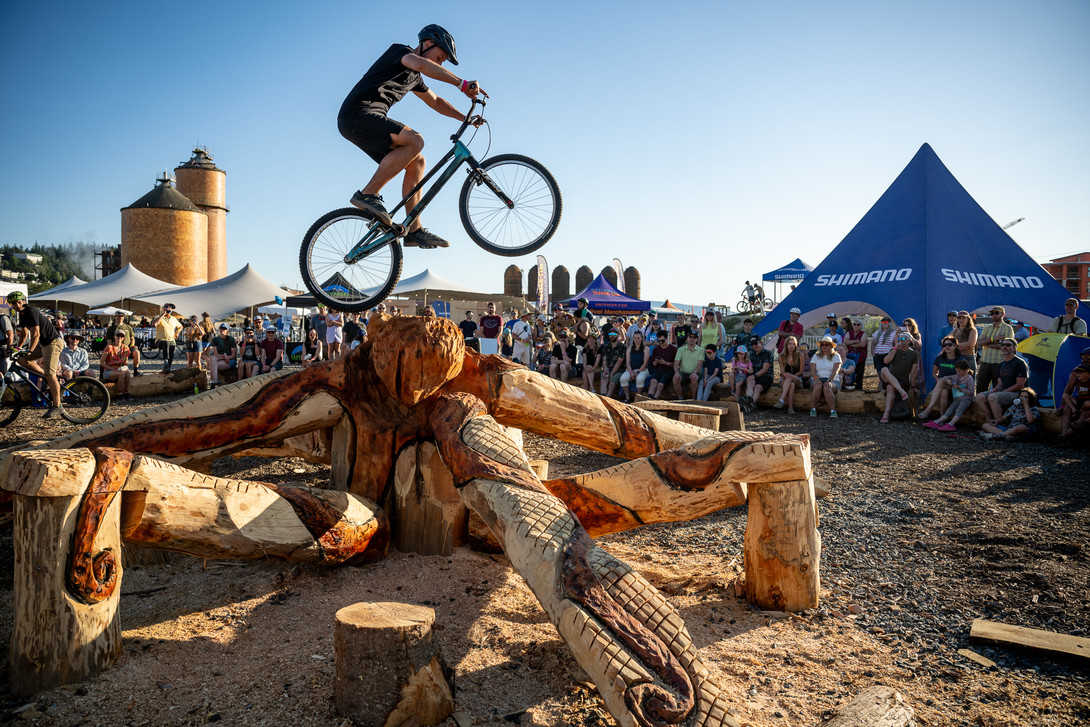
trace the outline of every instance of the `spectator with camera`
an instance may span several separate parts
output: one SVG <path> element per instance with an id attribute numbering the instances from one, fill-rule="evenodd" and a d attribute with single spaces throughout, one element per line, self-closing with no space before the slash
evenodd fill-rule
<path id="1" fill-rule="evenodd" d="M 895 399 L 898 395 L 907 406 L 910 391 L 914 388 L 912 383 L 917 380 L 919 368 L 919 355 L 912 347 L 913 339 L 907 332 L 901 331 L 896 334 L 896 347 L 890 350 L 883 358 L 883 366 L 880 376 L 885 385 L 885 407 L 880 423 L 888 423 L 893 409 Z"/>
<path id="2" fill-rule="evenodd" d="M 156 345 L 164 359 L 163 372 L 168 374 L 171 370 L 176 348 L 176 339 L 183 326 L 181 322 L 182 317 L 175 312 L 176 307 L 172 304 L 168 303 L 163 305 L 159 314 L 152 322 L 156 331 Z"/>

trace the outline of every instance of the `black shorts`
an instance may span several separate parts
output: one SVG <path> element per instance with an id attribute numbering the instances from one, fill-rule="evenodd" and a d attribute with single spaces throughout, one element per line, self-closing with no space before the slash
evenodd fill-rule
<path id="1" fill-rule="evenodd" d="M 405 125 L 384 115 L 369 113 L 363 113 L 355 116 L 338 118 L 338 129 L 342 136 L 353 143 L 371 157 L 375 161 L 380 163 L 392 148 L 392 142 L 391 135 L 398 135 L 404 129 Z"/>
<path id="2" fill-rule="evenodd" d="M 774 381 L 774 377 L 771 375 L 766 375 L 755 379 L 755 384 L 760 385 L 763 389 L 767 390 L 773 385 Z"/>

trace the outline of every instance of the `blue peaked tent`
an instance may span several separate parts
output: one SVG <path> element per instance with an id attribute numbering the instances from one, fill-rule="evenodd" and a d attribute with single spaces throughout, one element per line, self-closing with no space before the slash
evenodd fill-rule
<path id="1" fill-rule="evenodd" d="M 791 281 L 804 279 L 814 268 L 797 258 L 794 261 L 780 268 L 764 274 L 762 280 L 767 281 Z"/>
<path id="2" fill-rule="evenodd" d="M 937 331 L 947 324 L 946 314 L 950 309 L 986 313 L 994 305 L 1003 305 L 1008 316 L 1046 330 L 1054 316 L 1061 312 L 1070 293 L 1037 264 L 983 210 L 951 174 L 928 144 L 924 144 L 888 189 L 832 252 L 754 329 L 759 335 L 774 331 L 793 306 L 801 309 L 800 322 L 807 328 L 823 321 L 829 311 L 842 315 L 888 313 L 897 323 L 909 316 L 919 323 L 924 343 L 923 360 L 930 375 L 930 361 L 938 354 Z M 1087 306 L 1081 305 L 1078 316 L 1089 319 Z"/>
<path id="3" fill-rule="evenodd" d="M 612 314 L 629 315 L 649 311 L 651 307 L 650 302 L 638 300 L 619 291 L 600 273 L 589 285 L 566 302 L 568 308 L 576 308 L 578 297 L 587 297 L 589 310 L 596 315 L 605 315 Z"/>

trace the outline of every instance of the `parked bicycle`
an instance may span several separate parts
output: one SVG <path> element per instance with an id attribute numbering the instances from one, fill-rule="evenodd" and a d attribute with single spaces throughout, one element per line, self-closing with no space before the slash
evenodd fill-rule
<path id="1" fill-rule="evenodd" d="M 385 300 L 399 281 L 402 267 L 401 238 L 463 163 L 469 167 L 459 198 L 459 211 L 464 228 L 474 242 L 492 254 L 511 257 L 525 255 L 540 249 L 556 232 L 562 209 L 561 193 L 551 173 L 536 160 L 517 154 L 502 154 L 478 162 L 460 138 L 469 126 L 485 120 L 474 115 L 478 103 L 484 109 L 485 100 L 476 98 L 457 132 L 451 136 L 453 147 L 389 214 L 391 218 L 438 173 L 435 182 L 401 223 L 385 224 L 357 208 L 344 208 L 327 213 L 313 224 L 304 237 L 300 253 L 300 268 L 304 283 L 315 298 L 334 309 L 360 313 Z"/>
<path id="2" fill-rule="evenodd" d="M 79 376 L 61 384 L 61 401 L 58 410 L 61 416 L 68 421 L 77 424 L 90 424 L 102 417 L 110 407 L 110 397 L 107 387 L 98 379 L 87 376 Z M 17 358 L 8 361 L 7 370 L 0 381 L 0 426 L 5 426 L 14 421 L 26 403 L 16 383 L 24 383 L 48 406 L 53 406 L 52 398 L 47 386 L 36 383 L 40 378 L 40 374 L 20 364 Z M 20 351 L 15 356 L 25 355 L 26 351 Z"/>
<path id="3" fill-rule="evenodd" d="M 742 313 L 766 313 L 770 311 L 774 308 L 774 301 L 767 297 L 762 300 L 755 299 L 751 301 L 745 298 L 736 304 L 736 309 Z"/>

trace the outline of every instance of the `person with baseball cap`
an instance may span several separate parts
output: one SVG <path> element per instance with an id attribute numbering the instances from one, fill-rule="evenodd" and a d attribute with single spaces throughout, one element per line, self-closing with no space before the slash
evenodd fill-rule
<path id="1" fill-rule="evenodd" d="M 1090 347 L 1086 347 L 1081 354 L 1081 364 L 1073 369 L 1062 393 L 1061 424 L 1061 439 L 1070 439 L 1079 430 L 1086 428 L 1090 423 Z"/>
<path id="2" fill-rule="evenodd" d="M 237 366 L 237 360 L 238 348 L 236 340 L 230 335 L 229 326 L 223 322 L 219 327 L 219 335 L 213 339 L 209 354 L 210 376 L 210 388 L 217 388 L 219 381 L 219 373 Z"/>
<path id="3" fill-rule="evenodd" d="M 1078 298 L 1070 297 L 1065 302 L 1065 313 L 1055 318 L 1049 328 L 1049 332 L 1054 332 L 1087 336 L 1087 322 L 1076 315 L 1079 304 Z"/>
<path id="4" fill-rule="evenodd" d="M 1005 309 L 997 305 L 990 310 L 991 323 L 979 326 L 977 344 L 981 351 L 979 365 L 977 371 L 977 394 L 992 391 L 999 378 L 999 365 L 1004 359 L 1004 354 L 1002 350 L 1002 342 L 1007 339 L 1014 339 L 1014 329 L 1004 321 Z"/>

